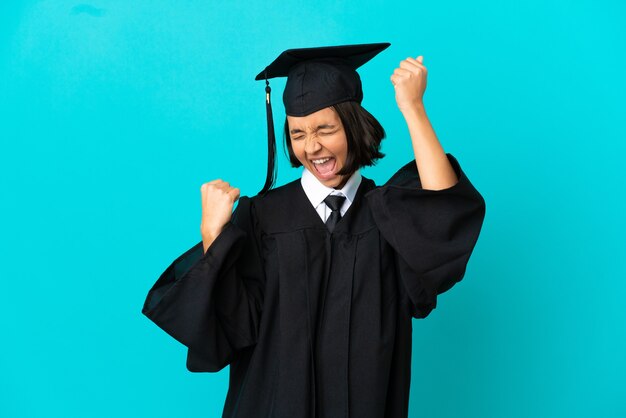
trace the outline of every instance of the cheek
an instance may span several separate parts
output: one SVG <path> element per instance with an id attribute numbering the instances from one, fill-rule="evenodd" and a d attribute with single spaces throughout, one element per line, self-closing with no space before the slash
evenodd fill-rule
<path id="1" fill-rule="evenodd" d="M 333 147 L 333 152 L 335 155 L 344 159 L 346 158 L 348 150 L 347 147 L 347 141 L 345 137 L 343 137 L 334 142 Z"/>
<path id="2" fill-rule="evenodd" d="M 291 141 L 291 146 L 293 153 L 297 159 L 302 163 L 303 149 L 302 141 Z"/>

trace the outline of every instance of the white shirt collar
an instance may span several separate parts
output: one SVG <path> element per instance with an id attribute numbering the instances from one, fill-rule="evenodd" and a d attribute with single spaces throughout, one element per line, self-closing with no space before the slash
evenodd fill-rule
<path id="1" fill-rule="evenodd" d="M 347 199 L 348 206 L 353 202 L 358 188 L 361 182 L 362 177 L 359 170 L 356 170 L 341 189 L 336 189 L 323 185 L 308 169 L 303 168 L 301 183 L 304 190 L 313 207 L 318 207 L 329 194 L 339 194 L 336 192 L 341 192 Z"/>

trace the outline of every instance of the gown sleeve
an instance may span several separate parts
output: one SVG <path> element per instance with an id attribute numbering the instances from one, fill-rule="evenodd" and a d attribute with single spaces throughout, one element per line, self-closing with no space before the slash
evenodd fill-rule
<path id="1" fill-rule="evenodd" d="M 424 318 L 436 307 L 437 295 L 446 291 L 463 278 L 467 264 L 478 238 L 485 215 L 485 200 L 466 177 L 457 160 L 450 154 L 446 154 L 457 175 L 458 182 L 449 188 L 440 190 L 427 190 L 422 188 L 414 159 L 404 166 L 384 185 L 369 192 L 367 197 L 375 221 L 383 237 L 394 249 L 399 278 L 402 306 L 414 318 Z"/>
<path id="2" fill-rule="evenodd" d="M 202 240 L 174 260 L 160 276 L 149 292 L 143 306 L 142 313 L 171 336 L 188 347 L 186 368 L 193 372 L 213 372 L 221 370 L 235 358 L 239 350 L 255 344 L 258 333 L 265 280 L 259 250 L 259 235 L 252 204 L 248 197 L 241 197 L 230 221 L 204 254 Z"/>

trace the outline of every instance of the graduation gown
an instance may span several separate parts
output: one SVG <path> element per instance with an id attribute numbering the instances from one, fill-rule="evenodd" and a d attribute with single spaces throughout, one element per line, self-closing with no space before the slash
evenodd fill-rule
<path id="1" fill-rule="evenodd" d="M 372 418 L 407 418 L 411 370 L 412 318 L 425 318 L 436 306 L 438 296 L 464 277 L 466 266 L 479 235 L 485 212 L 485 203 L 451 154 L 447 155 L 460 181 L 450 188 L 436 191 L 422 189 L 414 159 L 404 166 L 381 188 L 364 176 L 351 206 L 331 234 L 305 195 L 299 179 L 272 190 L 263 197 L 241 197 L 232 218 L 205 254 L 200 241 L 173 261 L 149 291 L 141 312 L 187 347 L 186 367 L 193 372 L 216 372 L 230 364 L 229 386 L 222 417 L 332 418 L 345 417 Z"/>

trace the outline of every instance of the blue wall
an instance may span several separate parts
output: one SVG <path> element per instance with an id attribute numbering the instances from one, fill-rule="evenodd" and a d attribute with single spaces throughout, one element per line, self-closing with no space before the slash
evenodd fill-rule
<path id="1" fill-rule="evenodd" d="M 626 417 L 626 264 L 624 260 L 625 207 L 622 159 L 624 152 L 626 4 L 620 1 L 472 1 L 323 2 L 295 1 L 280 5 L 261 2 L 156 1 L 49 1 L 2 2 L 0 9 L 0 258 L 0 325 L 0 417 L 220 416 L 227 385 L 227 370 L 214 374 L 193 374 L 185 371 L 185 349 L 139 313 L 148 289 L 173 258 L 199 240 L 200 184 L 220 176 L 250 196 L 262 187 L 265 167 L 264 85 L 252 78 L 285 48 L 387 41 L 393 45 L 361 70 L 365 105 L 386 127 L 385 159 L 363 173 L 381 183 L 411 157 L 410 141 L 388 78 L 401 59 L 422 54 L 429 73 L 424 103 L 445 151 L 453 153 L 487 202 L 487 218 L 464 280 L 440 298 L 437 309 L 425 320 L 415 320 L 410 417 Z M 276 125 L 280 129 L 284 116 L 280 98 L 284 82 L 273 81 Z M 280 151 L 279 184 L 298 177 Z"/>

